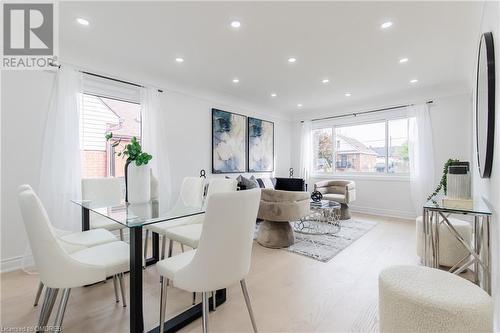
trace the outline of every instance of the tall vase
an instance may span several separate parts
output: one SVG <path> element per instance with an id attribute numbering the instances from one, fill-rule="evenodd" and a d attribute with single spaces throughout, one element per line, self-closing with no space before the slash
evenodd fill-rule
<path id="1" fill-rule="evenodd" d="M 146 165 L 137 166 L 134 162 L 127 162 L 125 169 L 126 193 L 126 202 L 133 204 L 144 203 L 149 202 L 151 198 L 150 179 L 150 167 Z"/>

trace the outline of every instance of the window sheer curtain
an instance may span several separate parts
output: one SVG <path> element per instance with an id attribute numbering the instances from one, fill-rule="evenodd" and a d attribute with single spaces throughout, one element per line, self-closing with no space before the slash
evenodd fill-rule
<path id="1" fill-rule="evenodd" d="M 312 168 L 312 123 L 309 119 L 301 123 L 300 149 L 299 159 L 300 165 L 299 176 L 304 179 L 306 183 L 311 174 Z"/>
<path id="2" fill-rule="evenodd" d="M 435 186 L 435 169 L 434 156 L 433 139 L 429 105 L 423 104 L 408 107 L 409 125 L 409 141 L 408 145 L 409 151 L 410 173 L 411 194 L 416 214 L 421 215 L 424 204 L 428 195 L 432 193 Z"/>
<path id="3" fill-rule="evenodd" d="M 143 149 L 154 157 L 149 163 L 153 173 L 158 178 L 159 204 L 160 213 L 169 209 L 171 204 L 171 184 L 170 167 L 169 163 L 166 124 L 168 120 L 166 113 L 161 109 L 160 92 L 155 88 L 141 88 L 140 98 L 142 111 L 142 135 Z"/>
<path id="4" fill-rule="evenodd" d="M 41 167 L 40 172 L 39 195 L 47 211 L 53 226 L 59 229 L 70 231 L 81 231 L 81 210 L 70 200 L 81 199 L 81 162 L 80 139 L 80 112 L 82 93 L 82 76 L 80 72 L 69 66 L 64 65 L 56 74 L 55 84 L 52 94 L 43 138 Z"/>

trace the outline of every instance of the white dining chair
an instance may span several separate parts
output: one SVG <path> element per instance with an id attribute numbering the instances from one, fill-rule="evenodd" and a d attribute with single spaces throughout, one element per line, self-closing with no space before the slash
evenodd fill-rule
<path id="1" fill-rule="evenodd" d="M 38 325 L 42 330 L 47 324 L 59 290 L 63 293 L 54 322 L 54 326 L 62 326 L 63 320 L 71 289 L 103 281 L 108 277 L 113 277 L 115 286 L 115 293 L 117 293 L 116 280 L 120 282 L 123 303 L 126 307 L 123 273 L 129 270 L 129 248 L 127 242 L 117 241 L 79 250 L 68 254 L 63 247 L 63 242 L 59 240 L 51 226 L 49 218 L 41 202 L 33 190 L 21 187 L 18 194 L 18 199 L 22 216 L 35 263 L 39 273 L 40 279 L 47 289 L 41 310 Z"/>
<path id="2" fill-rule="evenodd" d="M 69 231 L 59 229 L 50 224 L 50 226 L 54 232 L 66 252 L 70 253 L 90 247 L 117 241 L 118 239 L 110 232 L 104 229 L 95 229 L 76 233 Z M 44 287 L 43 283 L 40 280 L 33 306 L 37 306 Z M 30 185 L 26 184 L 19 186 L 18 192 L 21 192 L 25 190 L 33 190 Z M 115 283 L 115 292 L 117 295 L 116 285 Z"/>
<path id="3" fill-rule="evenodd" d="M 214 290 L 226 288 L 236 283 L 240 282 L 254 331 L 257 332 L 257 328 L 246 286 L 245 280 L 250 268 L 254 229 L 260 198 L 260 190 L 254 189 L 240 192 L 212 194 L 209 198 L 198 248 L 160 261 L 156 265 L 160 276 L 161 291 L 160 302 L 160 327 L 163 328 L 165 319 L 167 290 L 167 281 L 171 281 L 175 287 L 188 291 L 202 293 L 202 323 L 204 333 L 208 331 L 209 294 Z"/>
<path id="4" fill-rule="evenodd" d="M 171 250 L 174 242 L 178 242 L 182 245 L 186 245 L 194 249 L 198 247 L 199 242 L 202 230 L 202 226 L 204 215 L 200 215 L 200 217 L 193 223 L 172 227 L 165 230 L 165 237 L 170 240 L 168 257 L 172 256 Z M 211 179 L 208 186 L 207 200 L 212 194 L 233 192 L 237 190 L 237 180 L 233 179 L 222 179 L 214 178 L 216 179 Z"/>
<path id="5" fill-rule="evenodd" d="M 100 205 L 105 206 L 120 205 L 123 200 L 122 179 L 117 177 L 107 177 L 105 178 L 86 178 L 82 179 L 82 199 L 98 202 Z M 124 241 L 123 232 L 124 226 L 107 218 L 93 212 L 90 212 L 90 229 L 97 229 L 101 228 L 110 231 L 114 231 L 118 230 L 120 234 L 120 240 Z"/>
<path id="6" fill-rule="evenodd" d="M 205 182 L 205 179 L 200 177 L 185 177 L 182 182 L 179 199 L 172 210 L 181 209 L 184 207 L 192 207 L 201 208 L 203 203 L 203 198 Z M 197 223 L 202 216 L 200 215 L 194 215 L 196 216 L 187 217 L 171 221 L 160 223 L 152 224 L 144 227 L 146 231 L 143 254 L 144 256 L 144 260 L 146 260 L 147 256 L 149 233 L 150 231 L 158 234 L 162 237 L 161 254 L 161 259 L 163 259 L 165 255 L 166 239 L 165 235 L 168 229 L 185 224 Z"/>

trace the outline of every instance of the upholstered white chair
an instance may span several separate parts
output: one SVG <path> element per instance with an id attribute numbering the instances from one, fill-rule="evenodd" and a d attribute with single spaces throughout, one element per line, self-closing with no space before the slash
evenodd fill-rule
<path id="1" fill-rule="evenodd" d="M 318 191 L 323 194 L 323 199 L 336 202 L 341 205 L 340 214 L 340 219 L 343 220 L 351 219 L 351 215 L 349 207 L 350 203 L 356 200 L 356 185 L 354 181 L 346 180 L 323 180 L 325 181 L 316 182 L 314 185 L 314 191 Z"/>
<path id="2" fill-rule="evenodd" d="M 249 272 L 255 222 L 260 200 L 260 189 L 239 192 L 214 194 L 209 197 L 198 248 L 160 261 L 156 265 L 161 276 L 160 317 L 160 327 L 163 327 L 165 317 L 167 290 L 167 282 L 171 280 L 174 286 L 187 291 L 202 293 L 203 333 L 208 331 L 209 293 L 214 290 L 225 288 L 234 284 L 240 282 L 254 331 L 257 333 L 257 329 L 245 283 L 245 278 Z"/>
<path id="3" fill-rule="evenodd" d="M 40 314 L 38 327 L 46 327 L 49 318 L 59 290 L 64 292 L 59 306 L 54 325 L 61 326 L 71 289 L 102 281 L 109 277 L 114 277 L 116 294 L 116 280 L 120 282 L 123 301 L 125 307 L 125 288 L 123 280 L 123 272 L 129 271 L 129 252 L 128 243 L 117 241 L 83 249 L 72 253 L 67 253 L 62 244 L 51 227 L 49 218 L 41 202 L 32 189 L 20 188 L 18 199 L 25 227 L 27 232 L 35 263 L 39 272 L 41 282 L 47 287 L 45 298 Z"/>
<path id="4" fill-rule="evenodd" d="M 90 178 L 82 179 L 82 199 L 98 202 L 104 206 L 118 205 L 122 203 L 123 198 L 122 183 L 122 179 L 115 177 L 110 177 L 106 178 Z M 101 228 L 110 231 L 114 231 L 119 230 L 121 240 L 123 241 L 123 232 L 124 226 L 109 219 L 93 212 L 90 212 L 90 229 L 96 229 Z"/>
<path id="5" fill-rule="evenodd" d="M 173 210 L 184 207 L 202 207 L 205 182 L 205 179 L 200 177 L 185 177 L 182 182 L 179 199 L 173 209 Z M 171 221 L 160 223 L 152 224 L 145 227 L 146 233 L 144 245 L 144 261 L 147 257 L 147 253 L 149 234 L 150 231 L 159 234 L 162 238 L 161 255 L 161 259 L 164 258 L 166 243 L 166 233 L 168 229 L 185 224 L 195 223 L 199 223 L 198 220 L 203 217 L 196 215 L 195 216 L 187 217 Z"/>
<path id="6" fill-rule="evenodd" d="M 451 333 L 460 332 L 489 333 L 493 332 L 493 300 L 482 288 L 459 276 L 442 270 L 419 266 L 392 266 L 382 271 L 379 276 L 379 333 L 399 333 L 404 332 L 411 333 L 444 332 Z"/>
<path id="7" fill-rule="evenodd" d="M 104 229 L 96 229 L 80 232 L 73 233 L 69 231 L 54 228 L 51 223 L 50 226 L 54 232 L 63 248 L 68 253 L 70 253 L 87 248 L 116 241 L 119 240 L 112 233 Z M 44 287 L 43 283 L 40 282 L 35 299 L 34 306 L 37 306 Z M 18 193 L 27 190 L 33 190 L 30 185 L 25 184 L 18 187 Z"/>
<path id="8" fill-rule="evenodd" d="M 187 224 L 170 228 L 165 231 L 165 236 L 170 240 L 168 257 L 171 256 L 172 245 L 174 241 L 178 242 L 182 245 L 186 245 L 194 249 L 197 248 L 201 236 L 202 228 L 202 224 L 204 219 L 204 215 L 198 215 L 196 219 L 193 219 L 192 223 Z M 233 179 L 228 179 L 216 178 L 210 180 L 207 193 L 207 200 L 212 194 L 234 192 L 237 188 L 237 180 Z"/>

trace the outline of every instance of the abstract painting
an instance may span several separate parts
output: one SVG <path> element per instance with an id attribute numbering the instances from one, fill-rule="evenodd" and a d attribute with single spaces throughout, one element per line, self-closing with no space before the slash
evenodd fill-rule
<path id="1" fill-rule="evenodd" d="M 246 116 L 216 109 L 212 109 L 212 173 L 234 173 L 246 171 Z"/>
<path id="2" fill-rule="evenodd" d="M 270 172 L 274 171 L 274 123 L 249 117 L 248 120 L 248 131 L 249 135 L 248 140 L 248 168 L 249 172 Z"/>

